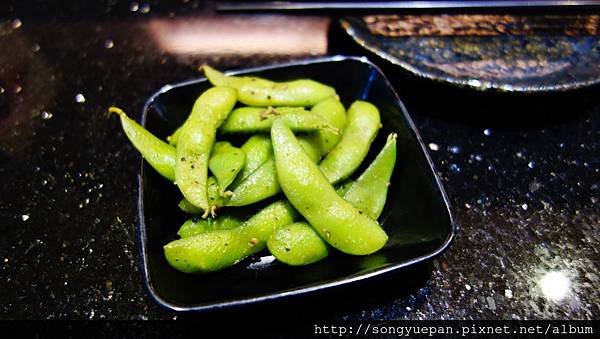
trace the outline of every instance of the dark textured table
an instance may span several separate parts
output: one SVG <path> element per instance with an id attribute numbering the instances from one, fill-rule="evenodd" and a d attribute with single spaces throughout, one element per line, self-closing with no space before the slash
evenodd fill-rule
<path id="1" fill-rule="evenodd" d="M 246 67 L 308 57 L 300 52 L 288 55 L 181 55 L 163 51 L 148 29 L 155 21 L 179 23 L 195 20 L 208 11 L 196 2 L 186 0 L 166 6 L 150 2 L 101 1 L 98 6 L 30 1 L 10 1 L 0 6 L 0 243 L 0 318 L 71 319 L 164 319 L 188 317 L 159 308 L 145 292 L 137 238 L 136 197 L 140 158 L 124 137 L 117 119 L 106 114 L 107 106 L 118 105 L 138 119 L 145 99 L 164 84 L 199 77 L 197 67 L 207 61 L 222 69 Z M 448 251 L 434 261 L 364 284 L 328 293 L 221 312 L 193 315 L 205 319 L 275 317 L 283 317 L 302 308 L 305 319 L 568 319 L 594 319 L 600 315 L 600 208 L 600 91 L 598 87 L 570 92 L 532 95 L 478 92 L 416 78 L 361 50 L 331 21 L 328 50 L 314 53 L 365 55 L 383 67 L 410 112 L 427 145 L 447 191 L 461 230 Z"/>

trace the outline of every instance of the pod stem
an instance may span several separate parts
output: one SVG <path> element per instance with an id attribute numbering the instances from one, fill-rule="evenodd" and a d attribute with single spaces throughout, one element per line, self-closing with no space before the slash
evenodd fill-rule
<path id="1" fill-rule="evenodd" d="M 112 106 L 108 108 L 108 112 L 111 113 L 115 113 L 119 115 L 120 116 L 126 116 L 126 113 L 121 109 L 117 107 L 113 106 Z"/>
<path id="2" fill-rule="evenodd" d="M 395 142 L 396 142 L 397 138 L 397 133 L 390 133 L 387 138 L 386 143 Z"/>
<path id="3" fill-rule="evenodd" d="M 219 193 L 221 197 L 228 198 L 232 196 L 233 194 L 233 192 L 228 190 L 221 190 L 220 188 L 219 192 L 220 191 Z"/>
<path id="4" fill-rule="evenodd" d="M 272 116 L 277 116 L 282 115 L 276 109 L 271 106 L 269 106 L 266 110 L 260 113 L 260 116 L 261 120 L 265 120 Z"/>
<path id="5" fill-rule="evenodd" d="M 337 128 L 330 125 L 326 125 L 322 127 L 325 130 L 327 130 L 337 135 L 341 134 L 340 133 L 340 129 Z"/>
<path id="6" fill-rule="evenodd" d="M 214 218 L 216 217 L 216 211 L 218 207 L 217 205 L 212 205 L 209 210 L 210 212 L 211 217 Z"/>

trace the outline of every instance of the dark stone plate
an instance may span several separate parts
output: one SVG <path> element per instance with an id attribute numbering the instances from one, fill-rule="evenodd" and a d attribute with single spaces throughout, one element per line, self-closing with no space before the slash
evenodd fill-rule
<path id="1" fill-rule="evenodd" d="M 192 275 L 181 273 L 170 267 L 163 254 L 162 246 L 176 238 L 176 232 L 186 217 L 176 206 L 181 196 L 174 185 L 166 181 L 143 161 L 139 178 L 139 228 L 146 285 L 151 296 L 162 306 L 182 311 L 215 309 L 258 302 L 297 295 L 347 284 L 390 272 L 423 261 L 441 253 L 449 244 L 456 230 L 446 197 L 425 147 L 401 101 L 379 69 L 364 58 L 333 57 L 233 72 L 230 74 L 253 74 L 280 81 L 301 78 L 311 78 L 335 87 L 346 107 L 357 98 L 374 102 L 381 109 L 383 126 L 365 163 L 369 163 L 385 141 L 387 134 L 393 131 L 398 134 L 398 161 L 391 183 L 387 203 L 380 220 L 390 239 L 384 248 L 376 254 L 361 257 L 345 255 L 332 251 L 330 257 L 318 263 L 302 267 L 290 267 L 278 262 L 266 252 L 251 257 L 228 269 L 210 274 Z M 202 77 L 201 79 L 165 86 L 150 98 L 145 105 L 142 122 L 149 130 L 161 137 L 166 136 L 184 121 L 197 96 L 211 85 Z"/>
<path id="2" fill-rule="evenodd" d="M 565 90 L 588 86 L 600 82 L 600 38 L 596 36 L 562 36 L 558 35 L 536 36 L 459 36 L 437 37 L 389 37 L 372 35 L 360 17 L 349 17 L 341 20 L 341 25 L 350 36 L 363 47 L 385 59 L 419 76 L 483 90 L 488 89 L 497 89 L 505 91 L 530 92 Z"/>

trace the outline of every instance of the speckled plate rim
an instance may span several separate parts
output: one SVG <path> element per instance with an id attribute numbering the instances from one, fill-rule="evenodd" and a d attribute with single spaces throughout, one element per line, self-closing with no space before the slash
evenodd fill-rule
<path id="1" fill-rule="evenodd" d="M 415 125 L 402 102 L 381 69 L 364 57 L 336 55 L 328 57 L 306 59 L 302 60 L 259 67 L 242 69 L 224 72 L 232 75 L 303 65 L 350 60 L 364 63 L 376 70 L 391 91 L 402 112 L 403 116 L 409 128 L 414 134 L 426 159 L 430 171 L 434 178 L 450 221 L 450 232 L 438 248 L 424 255 L 366 273 L 358 273 L 333 281 L 308 285 L 260 296 L 239 299 L 231 301 L 201 304 L 190 306 L 179 306 L 161 298 L 154 289 L 150 274 L 146 250 L 147 242 L 147 236 L 145 226 L 145 217 L 142 212 L 144 208 L 143 197 L 143 184 L 144 168 L 142 159 L 140 165 L 140 171 L 138 175 L 138 194 L 137 198 L 138 220 L 138 235 L 140 243 L 140 253 L 146 290 L 159 305 L 168 309 L 181 312 L 188 311 L 207 311 L 252 304 L 301 295 L 338 286 L 346 285 L 378 276 L 436 257 L 445 251 L 455 237 L 458 227 L 451 209 L 448 197 L 444 189 L 428 151 Z M 145 102 L 141 117 L 141 125 L 145 126 L 149 108 L 158 96 L 174 89 L 206 81 L 205 77 L 164 85 Z"/>
<path id="2" fill-rule="evenodd" d="M 405 61 L 370 44 L 360 36 L 353 24 L 346 19 L 339 20 L 341 26 L 344 30 L 354 41 L 367 50 L 396 65 L 420 77 L 430 79 L 442 83 L 448 83 L 481 91 L 486 90 L 496 90 L 504 92 L 511 92 L 526 93 L 533 92 L 540 93 L 571 90 L 592 86 L 600 83 L 600 77 L 592 80 L 582 81 L 556 85 L 530 86 L 523 86 L 506 84 L 490 81 L 483 81 L 476 79 L 468 80 L 455 78 L 450 76 L 446 77 L 441 77 L 433 73 L 422 70 Z"/>

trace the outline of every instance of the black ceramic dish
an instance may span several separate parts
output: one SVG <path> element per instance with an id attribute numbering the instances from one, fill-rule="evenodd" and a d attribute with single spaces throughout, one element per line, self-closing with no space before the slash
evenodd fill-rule
<path id="1" fill-rule="evenodd" d="M 448 246 L 456 230 L 445 194 L 421 139 L 405 108 L 380 70 L 364 58 L 339 56 L 239 71 L 230 74 L 253 74 L 280 81 L 302 78 L 311 78 L 335 87 L 346 107 L 357 98 L 374 102 L 381 109 L 383 126 L 365 163 L 369 162 L 385 141 L 387 134 L 393 131 L 398 133 L 398 159 L 385 208 L 379 220 L 390 237 L 385 247 L 376 254 L 360 257 L 334 253 L 319 263 L 302 267 L 290 267 L 278 262 L 266 252 L 248 258 L 234 267 L 210 274 L 192 275 L 181 273 L 170 267 L 164 257 L 162 246 L 176 238 L 176 232 L 186 217 L 177 207 L 180 196 L 175 186 L 165 180 L 143 162 L 139 179 L 139 202 L 140 238 L 147 288 L 154 299 L 163 306 L 180 311 L 199 311 L 248 304 L 307 293 L 363 280 L 411 265 L 436 256 Z M 157 136 L 165 137 L 184 121 L 194 101 L 210 85 L 204 78 L 163 87 L 149 99 L 144 108 L 142 123 Z"/>

